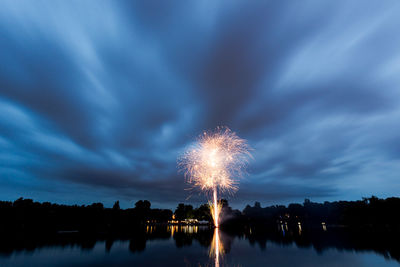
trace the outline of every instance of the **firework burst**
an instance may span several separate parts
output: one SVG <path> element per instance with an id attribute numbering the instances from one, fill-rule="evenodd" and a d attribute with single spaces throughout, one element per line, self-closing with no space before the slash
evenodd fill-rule
<path id="1" fill-rule="evenodd" d="M 211 212 L 213 216 L 215 226 L 218 227 L 219 219 L 219 215 L 221 207 L 218 203 L 218 192 L 225 193 L 234 193 L 238 188 L 238 179 L 243 176 L 245 167 L 250 156 L 248 143 L 239 137 L 227 127 L 217 127 L 214 131 L 204 132 L 197 140 L 183 155 L 179 161 L 179 168 L 184 171 L 187 182 L 193 186 L 199 188 L 205 192 L 212 193 L 213 201 Z"/>

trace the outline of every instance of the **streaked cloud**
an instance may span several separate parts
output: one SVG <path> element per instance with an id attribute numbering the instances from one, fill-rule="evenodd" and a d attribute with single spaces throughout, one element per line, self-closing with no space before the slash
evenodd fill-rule
<path id="1" fill-rule="evenodd" d="M 231 200 L 238 206 L 257 200 L 267 204 L 300 201 L 307 197 L 317 200 L 356 199 L 373 194 L 384 197 L 398 194 L 400 183 L 396 180 L 400 169 L 400 150 L 397 126 L 400 116 L 399 66 L 400 52 L 399 18 L 400 4 L 396 1 L 368 3 L 362 1 L 244 2 L 128 1 L 115 2 L 73 1 L 4 1 L 0 6 L 0 193 L 4 198 L 33 197 L 38 200 L 70 203 L 102 201 L 109 205 L 119 198 L 125 207 L 138 199 L 146 198 L 160 206 L 172 207 L 188 198 L 195 203 L 204 200 L 193 191 L 190 195 L 176 169 L 176 157 L 203 130 L 225 124 L 247 140 L 254 149 L 254 159 L 237 197 Z"/>

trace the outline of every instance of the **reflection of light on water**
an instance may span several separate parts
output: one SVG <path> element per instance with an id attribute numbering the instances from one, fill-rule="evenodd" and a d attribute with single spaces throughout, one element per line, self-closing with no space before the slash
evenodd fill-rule
<path id="1" fill-rule="evenodd" d="M 198 228 L 200 228 L 196 225 L 170 225 L 167 227 L 167 231 L 171 233 L 171 237 L 173 237 L 176 232 L 182 232 L 188 234 L 194 234 L 198 233 Z M 149 230 L 146 231 L 149 232 Z"/>
<path id="2" fill-rule="evenodd" d="M 219 229 L 217 228 L 215 228 L 210 250 L 209 254 L 210 258 L 214 258 L 215 266 L 218 267 L 219 267 L 219 261 L 220 255 L 222 256 L 224 252 L 224 249 L 222 244 L 220 241 Z"/>
<path id="3" fill-rule="evenodd" d="M 282 224 L 280 224 L 280 228 L 283 235 L 284 236 L 285 236 L 285 232 L 284 225 Z"/>
<path id="4" fill-rule="evenodd" d="M 167 231 L 171 233 L 171 237 L 173 237 L 175 232 L 179 231 L 178 230 L 178 225 L 170 225 L 167 227 Z"/>
<path id="5" fill-rule="evenodd" d="M 302 232 L 302 230 L 301 224 L 299 221 L 298 224 L 298 232 L 300 236 Z"/>
<path id="6" fill-rule="evenodd" d="M 327 231 L 326 223 L 324 222 L 322 222 L 322 227 L 323 231 Z"/>
<path id="7" fill-rule="evenodd" d="M 221 241 L 221 237 L 218 228 L 215 228 L 211 245 L 209 252 L 209 257 L 213 259 L 216 267 L 220 267 L 220 259 L 224 253 L 224 249 L 223 245 Z M 171 225 L 167 226 L 167 232 L 168 230 L 171 234 L 171 238 L 172 237 L 177 233 L 193 234 L 197 234 L 199 230 L 199 226 L 195 225 Z M 147 230 L 148 233 L 152 231 L 152 227 L 148 226 L 146 230 Z M 200 226 L 200 231 L 205 228 Z"/>
<path id="8" fill-rule="evenodd" d="M 185 233 L 190 233 L 188 234 L 197 233 L 198 231 L 198 226 L 188 225 L 184 226 L 180 226 L 182 227 L 181 231 L 183 231 Z"/>
<path id="9" fill-rule="evenodd" d="M 150 234 L 154 231 L 156 226 L 149 225 L 151 226 L 147 225 L 146 228 L 146 233 L 150 233 Z"/>

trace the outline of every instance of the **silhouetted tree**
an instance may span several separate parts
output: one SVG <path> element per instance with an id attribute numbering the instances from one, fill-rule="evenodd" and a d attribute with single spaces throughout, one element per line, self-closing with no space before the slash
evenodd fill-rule
<path id="1" fill-rule="evenodd" d="M 151 203 L 147 200 L 140 200 L 135 203 L 135 209 L 142 210 L 149 210 L 151 206 Z"/>
<path id="2" fill-rule="evenodd" d="M 210 206 L 208 204 L 204 204 L 199 207 L 200 208 L 194 209 L 193 214 L 194 212 L 194 218 L 195 218 L 202 221 L 211 221 L 212 219 L 212 218 L 210 210 Z"/>
<path id="3" fill-rule="evenodd" d="M 175 218 L 178 220 L 182 220 L 195 217 L 194 216 L 193 207 L 192 205 L 186 205 L 182 203 L 180 203 L 177 207 L 174 214 L 175 214 Z"/>
<path id="4" fill-rule="evenodd" d="M 113 206 L 113 210 L 120 210 L 120 208 L 119 201 L 116 201 Z"/>

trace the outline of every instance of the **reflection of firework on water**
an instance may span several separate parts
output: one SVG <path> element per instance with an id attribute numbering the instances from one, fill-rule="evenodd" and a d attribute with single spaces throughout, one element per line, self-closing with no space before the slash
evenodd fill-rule
<path id="1" fill-rule="evenodd" d="M 219 267 L 219 263 L 220 257 L 222 257 L 224 253 L 224 249 L 219 234 L 219 229 L 217 228 L 215 228 L 213 238 L 210 249 L 209 253 L 209 257 L 212 258 L 214 258 L 215 262 L 215 267 Z"/>
<path id="2" fill-rule="evenodd" d="M 243 170 L 247 163 L 250 156 L 249 147 L 244 139 L 239 138 L 236 134 L 226 127 L 218 127 L 215 131 L 209 132 L 204 132 L 198 139 L 184 154 L 180 159 L 179 166 L 185 173 L 187 181 L 195 187 L 207 192 L 212 192 L 213 196 L 212 212 L 214 220 L 215 226 L 218 227 L 219 218 L 218 191 L 232 193 L 238 189 L 237 184 L 238 180 L 243 174 Z"/>

